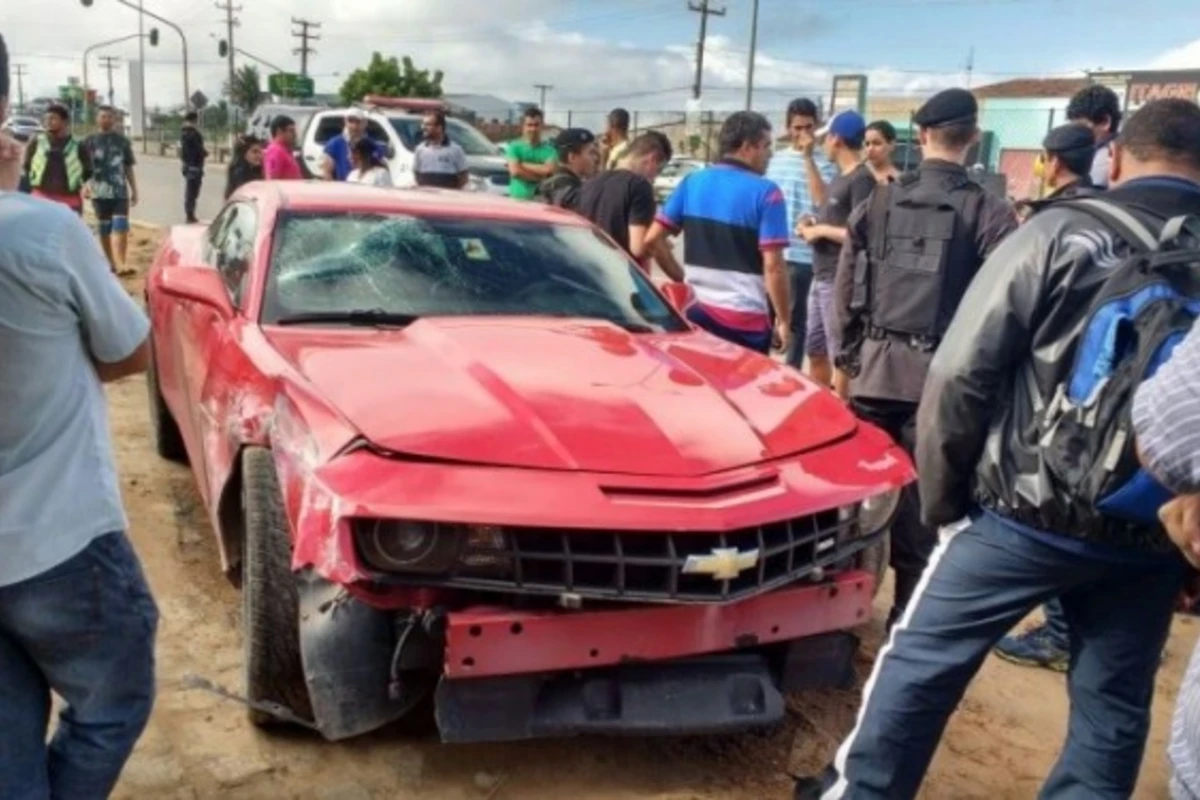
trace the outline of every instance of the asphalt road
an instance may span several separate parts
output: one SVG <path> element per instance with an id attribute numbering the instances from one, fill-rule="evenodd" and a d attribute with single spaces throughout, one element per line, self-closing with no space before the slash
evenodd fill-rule
<path id="1" fill-rule="evenodd" d="M 181 224 L 184 220 L 183 202 L 184 182 L 178 161 L 173 159 L 141 154 L 134 145 L 137 164 L 135 168 L 139 189 L 139 204 L 130 212 L 134 221 L 162 226 Z M 203 220 L 211 220 L 219 211 L 222 205 L 226 169 L 224 164 L 213 164 L 207 168 L 197 211 L 199 217 Z"/>

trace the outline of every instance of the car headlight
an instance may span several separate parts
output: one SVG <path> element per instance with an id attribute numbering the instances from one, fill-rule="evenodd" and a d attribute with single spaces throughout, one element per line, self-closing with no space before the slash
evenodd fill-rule
<path id="1" fill-rule="evenodd" d="M 872 535 L 886 529 L 892 522 L 898 509 L 901 497 L 901 490 L 893 489 L 867 498 L 854 506 L 846 507 L 841 510 L 841 517 L 843 521 L 856 518 L 859 535 L 864 536 Z"/>
<path id="2" fill-rule="evenodd" d="M 400 520 L 371 519 L 355 521 L 355 535 L 361 555 L 366 563 L 376 569 L 391 572 L 440 573 L 449 571 L 455 563 L 462 546 L 462 531 L 454 526 L 445 526 L 435 523 Z"/>
<path id="3" fill-rule="evenodd" d="M 372 568 L 383 572 L 431 575 L 465 572 L 474 574 L 507 575 L 513 568 L 513 556 L 509 550 L 507 534 L 501 528 L 493 526 L 474 526 L 405 520 L 377 519 L 359 519 L 354 521 L 354 532 L 358 550 L 364 562 Z"/>

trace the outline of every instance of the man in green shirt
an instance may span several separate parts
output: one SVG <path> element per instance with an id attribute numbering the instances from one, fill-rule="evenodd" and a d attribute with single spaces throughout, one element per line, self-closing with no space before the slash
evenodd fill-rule
<path id="1" fill-rule="evenodd" d="M 512 198 L 532 201 L 540 182 L 553 174 L 557 165 L 557 153 L 554 145 L 541 139 L 544 120 L 543 112 L 535 107 L 529 107 L 523 114 L 523 137 L 508 143 L 506 153 L 511 180 L 509 193 Z"/>

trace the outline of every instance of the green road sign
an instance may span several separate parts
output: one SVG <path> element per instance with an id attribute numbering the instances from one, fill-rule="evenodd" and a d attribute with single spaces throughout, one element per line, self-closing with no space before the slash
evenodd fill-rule
<path id="1" fill-rule="evenodd" d="M 299 98 L 311 98 L 314 93 L 314 82 L 312 78 L 296 74 L 282 73 L 277 73 L 268 76 L 268 89 L 271 94 L 284 97 Z"/>

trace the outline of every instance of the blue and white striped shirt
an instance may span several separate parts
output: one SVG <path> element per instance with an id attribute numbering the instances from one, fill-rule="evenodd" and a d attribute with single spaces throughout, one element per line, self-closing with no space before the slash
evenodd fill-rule
<path id="1" fill-rule="evenodd" d="M 808 171 L 803 154 L 793 148 L 773 153 L 765 176 L 779 186 L 786 200 L 790 240 L 788 248 L 784 252 L 785 260 L 791 263 L 813 265 L 813 251 L 810 245 L 794 234 L 799 219 L 808 214 L 816 215 L 818 208 L 809 190 Z M 814 160 L 826 186 L 839 174 L 837 168 L 823 156 L 818 148 L 814 153 Z"/>
<path id="2" fill-rule="evenodd" d="M 1200 491 L 1200 323 L 1197 324 L 1154 377 L 1140 385 L 1133 407 L 1133 420 L 1143 461 L 1152 473 L 1169 488 L 1179 493 L 1194 493 Z M 1168 753 L 1173 769 L 1171 793 L 1174 800 L 1200 800 L 1200 645 L 1193 654 L 1179 691 Z"/>

